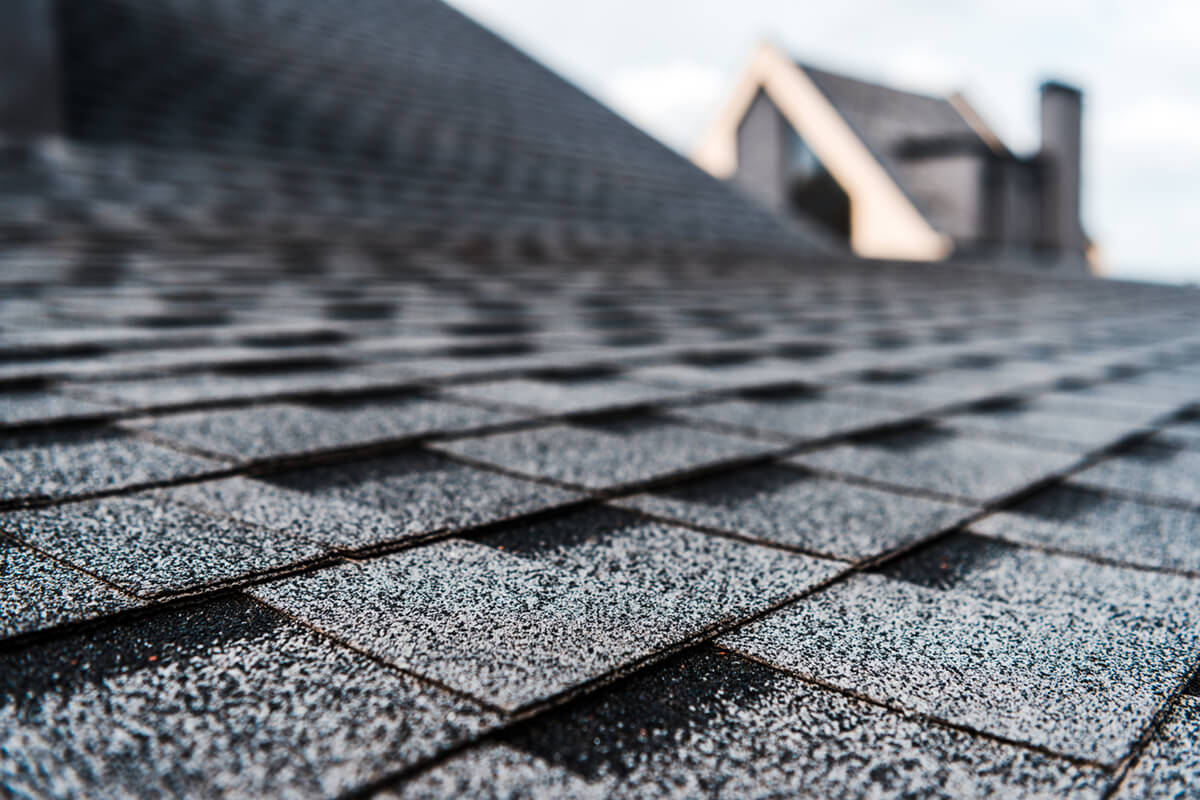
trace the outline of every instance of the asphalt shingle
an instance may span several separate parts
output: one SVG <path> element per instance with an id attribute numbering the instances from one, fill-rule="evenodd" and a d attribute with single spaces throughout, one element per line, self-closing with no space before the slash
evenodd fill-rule
<path id="1" fill-rule="evenodd" d="M 324 554 L 326 547 L 293 535 L 195 511 L 169 499 L 170 495 L 161 491 L 122 497 L 115 497 L 0 514 L 0 525 L 5 533 L 96 574 L 137 595 L 147 597 L 190 590 L 304 562 Z"/>
<path id="2" fill-rule="evenodd" d="M 553 425 L 531 430 L 439 443 L 434 448 L 529 475 L 593 489 L 612 489 L 687 472 L 723 462 L 749 458 L 769 452 L 771 445 L 744 438 L 699 430 L 656 417 L 636 417 L 587 425 Z"/>
<path id="3" fill-rule="evenodd" d="M 84 620 L 136 606 L 137 601 L 92 576 L 57 562 L 0 536 L 0 638 L 37 631 L 59 624 Z M 5 526 L 0 515 L 0 528 Z"/>
<path id="4" fill-rule="evenodd" d="M 1154 800 L 1185 797 L 1193 793 L 1200 779 L 1200 697 L 1185 695 L 1177 699 L 1158 733 L 1149 743 L 1114 796 L 1120 800 Z"/>
<path id="5" fill-rule="evenodd" d="M 1011 740 L 1044 747 L 1071 756 L 1112 764 L 1124 757 L 1185 674 L 1191 669 L 1196 636 L 1184 630 L 1147 629 L 1098 614 L 1092 608 L 1064 609 L 982 600 L 966 592 L 930 589 L 877 575 L 858 575 L 720 639 L 719 644 L 824 684 Z"/>
<path id="6" fill-rule="evenodd" d="M 737 656 L 706 649 L 695 656 L 627 682 L 611 693 L 558 712 L 514 735 L 445 761 L 387 796 L 398 798 L 440 797 L 752 797 L 775 796 L 903 798 L 1022 797 L 1101 797 L 1107 777 L 1102 771 L 916 719 L 905 718 L 868 703 L 825 690 Z"/>
<path id="7" fill-rule="evenodd" d="M 521 378 L 460 385 L 446 390 L 449 395 L 487 403 L 496 403 L 526 408 L 553 414 L 589 413 L 646 406 L 680 397 L 684 393 L 655 387 L 614 376 L 576 379 Z"/>
<path id="8" fill-rule="evenodd" d="M 366 445 L 379 441 L 477 428 L 515 420 L 518 416 L 435 399 L 409 397 L 396 399 L 317 405 L 275 404 L 230 410 L 206 411 L 136 420 L 128 424 L 160 438 L 193 448 L 243 461 L 277 458 Z"/>
<path id="9" fill-rule="evenodd" d="M 96 797 L 122 795 L 255 797 L 337 795 L 465 741 L 498 722 L 496 716 L 471 702 L 391 670 L 328 641 L 243 598 L 177 610 L 0 655 L 0 784 L 17 796 Z"/>
<path id="10" fill-rule="evenodd" d="M 289 613 L 404 668 L 512 710 L 549 698 L 647 657 L 706 628 L 782 601 L 837 573 L 837 565 L 633 519 L 624 513 L 583 511 L 559 523 L 544 523 L 483 540 L 488 544 L 449 540 L 359 564 L 351 564 L 253 588 L 253 594 Z"/>
<path id="11" fill-rule="evenodd" d="M 256 480 L 237 478 L 178 487 L 172 497 L 206 510 L 283 531 L 336 548 L 357 549 L 495 522 L 573 502 L 578 496 L 566 491 L 458 464 L 439 455 L 414 450 L 401 455 L 275 474 Z"/>
<path id="12" fill-rule="evenodd" d="M 1148 499 L 1200 507 L 1200 451 L 1188 448 L 1184 443 L 1165 438 L 1157 438 L 1099 463 L 1074 477 L 1079 483 L 1121 493 L 1142 496 Z"/>
<path id="13" fill-rule="evenodd" d="M 697 405 L 674 411 L 680 416 L 794 440 L 819 439 L 900 422 L 909 416 L 903 411 L 853 404 L 823 397 L 819 392 L 781 393 L 775 395 Z"/>
<path id="14" fill-rule="evenodd" d="M 872 439 L 807 453 L 789 460 L 799 465 L 870 479 L 908 488 L 924 490 L 979 503 L 992 502 L 1066 470 L 1080 460 L 1076 453 L 1036 449 L 1023 444 L 961 434 L 946 425 L 883 435 Z"/>
<path id="15" fill-rule="evenodd" d="M 714 477 L 627 498 L 618 502 L 652 514 L 851 561 L 873 558 L 958 524 L 976 512 L 972 508 L 842 483 L 813 476 L 794 468 L 767 466 L 739 471 L 733 476 Z"/>
<path id="16" fill-rule="evenodd" d="M 4 469 L 4 484 L 0 491 L 0 501 L 31 497 L 66 497 L 154 483 L 192 476 L 221 468 L 219 462 L 173 451 L 127 434 L 105 429 L 100 430 L 52 431 L 0 437 L 0 464 Z"/>
<path id="17" fill-rule="evenodd" d="M 1131 564 L 1200 573 L 1200 513 L 1140 503 L 1106 496 L 1068 484 L 1036 494 L 1013 508 L 992 514 L 972 524 L 973 530 L 1010 541 L 1074 552 Z"/>

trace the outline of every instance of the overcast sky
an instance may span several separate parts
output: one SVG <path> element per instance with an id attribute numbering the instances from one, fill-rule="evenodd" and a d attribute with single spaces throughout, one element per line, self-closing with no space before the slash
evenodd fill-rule
<path id="1" fill-rule="evenodd" d="M 1127 277 L 1200 282 L 1200 50 L 1200 0 L 861 0 L 608 0 L 595 4 L 558 0 L 450 0 L 679 151 L 687 152 L 727 95 L 758 41 L 771 40 L 798 58 L 828 68 L 921 91 L 946 92 L 960 88 L 1013 149 L 1024 152 L 1037 149 L 1037 86 L 1048 77 L 1076 84 L 1085 90 L 1084 224 L 1103 249 L 1109 272 Z"/>

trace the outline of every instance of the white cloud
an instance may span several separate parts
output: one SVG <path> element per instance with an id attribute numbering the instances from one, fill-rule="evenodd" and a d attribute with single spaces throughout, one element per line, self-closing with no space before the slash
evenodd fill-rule
<path id="1" fill-rule="evenodd" d="M 1164 160 L 1174 163 L 1188 160 L 1200 165 L 1200 100 L 1159 94 L 1153 94 L 1138 99 L 1098 121 L 1097 134 L 1101 146 L 1124 158 L 1136 157 L 1157 161 Z"/>
<path id="2" fill-rule="evenodd" d="M 605 83 L 603 89 L 604 99 L 634 122 L 676 149 L 686 151 L 729 88 L 725 77 L 719 70 L 701 63 L 679 60 L 622 70 Z"/>
<path id="3" fill-rule="evenodd" d="M 887 80 L 903 88 L 937 94 L 946 94 L 960 86 L 963 80 L 964 70 L 959 66 L 933 49 L 921 47 L 907 46 L 884 58 L 884 75 Z"/>

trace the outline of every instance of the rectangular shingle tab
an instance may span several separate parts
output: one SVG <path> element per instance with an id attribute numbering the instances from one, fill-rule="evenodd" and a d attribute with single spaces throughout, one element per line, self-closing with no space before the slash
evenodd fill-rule
<path id="1" fill-rule="evenodd" d="M 1190 449 L 1184 442 L 1158 437 L 1133 449 L 1105 460 L 1075 476 L 1079 483 L 1121 493 L 1142 496 L 1154 500 L 1191 506 L 1200 506 L 1200 450 Z"/>
<path id="2" fill-rule="evenodd" d="M 448 540 L 363 563 L 355 563 L 253 588 L 256 597 L 390 662 L 511 710 L 545 699 L 661 651 L 706 628 L 769 606 L 839 572 L 840 565 L 729 541 L 609 512 L 581 512 L 558 523 L 545 523 L 488 538 L 482 543 Z"/>
<path id="3" fill-rule="evenodd" d="M 135 599 L 88 574 L 60 563 L 0 536 L 0 639 L 19 634 L 34 632 L 56 625 L 84 620 L 137 606 Z M 0 530 L 5 527 L 0 516 Z"/>
<path id="4" fill-rule="evenodd" d="M 818 439 L 901 422 L 910 416 L 905 411 L 849 403 L 838 399 L 825 398 L 820 392 L 778 393 L 773 395 L 728 400 L 691 406 L 673 412 L 680 416 L 794 440 Z"/>
<path id="5" fill-rule="evenodd" d="M 410 397 L 405 398 L 316 405 L 272 404 L 229 410 L 214 410 L 136 420 L 128 424 L 162 439 L 200 450 L 244 461 L 277 458 L 366 445 L 379 441 L 482 427 L 515 420 L 518 416 L 435 399 Z"/>
<path id="6" fill-rule="evenodd" d="M 623 499 L 620 503 L 649 513 L 776 544 L 854 561 L 869 559 L 955 526 L 976 512 L 968 507 L 827 480 L 793 468 L 766 466 L 738 471 L 735 475 L 709 478 Z"/>
<path id="7" fill-rule="evenodd" d="M 29 423 L 100 417 L 113 413 L 116 409 L 110 404 L 102 404 L 74 397 L 52 389 L 29 389 L 21 390 L 0 391 L 0 425 L 13 425 Z"/>
<path id="8" fill-rule="evenodd" d="M 1114 796 L 1120 800 L 1156 800 L 1189 796 L 1200 781 L 1200 697 L 1184 695 L 1178 698 L 1173 705 L 1161 728 L 1148 744 Z"/>
<path id="9" fill-rule="evenodd" d="M 0 514 L 0 525 L 4 533 L 100 576 L 130 592 L 145 597 L 180 592 L 309 561 L 323 554 L 327 548 L 298 536 L 196 511 L 169 499 L 169 494 L 153 492 L 133 496 L 117 497 L 24 510 Z"/>
<path id="10" fill-rule="evenodd" d="M 704 431 L 656 417 L 637 417 L 586 425 L 552 425 L 530 430 L 438 443 L 436 449 L 525 474 L 594 489 L 612 488 L 643 482 L 718 464 L 761 455 L 770 451 L 771 445 L 741 437 Z"/>
<path id="11" fill-rule="evenodd" d="M 111 429 L 51 431 L 0 436 L 0 463 L 5 466 L 4 482 L 0 492 L 0 501 L 31 497 L 65 497 L 166 481 L 222 469 L 221 463 L 189 454 L 181 453 Z"/>
<path id="12" fill-rule="evenodd" d="M 682 392 L 658 388 L 616 376 L 576 379 L 520 378 L 459 385 L 445 390 L 449 395 L 482 402 L 523 407 L 547 413 L 558 414 L 591 413 L 654 404 L 685 396 Z"/>
<path id="13" fill-rule="evenodd" d="M 795 464 L 937 493 L 980 503 L 992 502 L 1065 471 L 1081 460 L 1078 454 L 1051 449 L 1038 449 L 1025 444 L 959 433 L 947 425 L 890 433 L 867 440 L 811 452 L 789 459 Z"/>
<path id="14" fill-rule="evenodd" d="M 161 613 L 149 618 L 38 644 L 21 651 L 0 654 L 0 783 L 17 795 L 96 796 L 160 794 L 174 796 L 331 796 L 341 794 L 470 739 L 499 722 L 494 714 L 469 701 L 396 672 L 334 644 L 243 597 Z"/>
<path id="15" fill-rule="evenodd" d="M 1132 415 L 1130 419 L 1122 421 L 1087 415 L 1076 416 L 1042 411 L 1031 403 L 1024 405 L 1016 404 L 1011 407 L 973 411 L 952 417 L 953 424 L 964 431 L 1027 442 L 1034 446 L 1047 447 L 1060 447 L 1077 450 L 1096 450 L 1115 444 L 1128 437 L 1150 428 L 1149 420 Z"/>
<path id="16" fill-rule="evenodd" d="M 440 764 L 385 796 L 392 798 L 453 798 L 470 796 L 601 797 L 793 796 L 798 797 L 1100 797 L 1109 778 L 1104 771 L 916 719 L 902 717 L 872 704 L 822 689 L 730 653 L 707 650 L 627 682 L 611 693 L 558 712 L 494 743 L 473 749 Z"/>
<path id="17" fill-rule="evenodd" d="M 1163 568 L 1200 573 L 1200 513 L 1110 497 L 1068 483 L 1034 495 L 1013 508 L 992 514 L 971 524 L 974 530 L 1010 541 L 1079 553 L 1151 568 Z"/>
<path id="18" fill-rule="evenodd" d="M 1196 640 L 1187 630 L 1147 628 L 1097 614 L 1085 604 L 1077 610 L 980 599 L 967 592 L 931 589 L 910 582 L 860 574 L 720 639 L 720 644 L 815 681 L 1004 738 L 1047 748 L 1070 756 L 1112 764 L 1124 757 L 1191 666 Z"/>
<path id="19" fill-rule="evenodd" d="M 440 455 L 413 450 L 406 454 L 269 475 L 257 480 L 238 478 L 187 485 L 174 490 L 171 497 L 217 514 L 288 533 L 333 548 L 356 549 L 398 542 L 443 531 L 454 531 L 500 521 L 573 502 L 579 497 L 571 492 L 459 464 Z"/>

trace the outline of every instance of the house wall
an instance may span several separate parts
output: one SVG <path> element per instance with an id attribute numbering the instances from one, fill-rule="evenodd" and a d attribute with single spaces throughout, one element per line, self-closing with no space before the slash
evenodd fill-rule
<path id="1" fill-rule="evenodd" d="M 1036 162 L 1007 159 L 995 161 L 991 167 L 993 171 L 994 212 L 991 216 L 993 224 L 990 236 L 1000 247 L 1007 249 L 1031 249 L 1041 245 L 1043 220 L 1045 215 L 1041 165 Z"/>
<path id="2" fill-rule="evenodd" d="M 16 140 L 26 140 L 61 133 L 61 122 L 57 36 L 53 22 L 52 0 L 0 0 L 0 137 Z"/>
<path id="3" fill-rule="evenodd" d="M 939 221 L 941 231 L 954 239 L 957 245 L 972 243 L 984 234 L 988 209 L 985 181 L 988 160 L 986 155 L 967 152 L 946 154 L 906 161 L 903 168 L 902 178 L 913 194 L 922 198 L 931 216 Z"/>
<path id="4" fill-rule="evenodd" d="M 759 91 L 737 130 L 737 166 L 733 176 L 733 183 L 775 213 L 787 213 L 785 131 L 786 122 L 779 111 L 763 91 Z"/>

